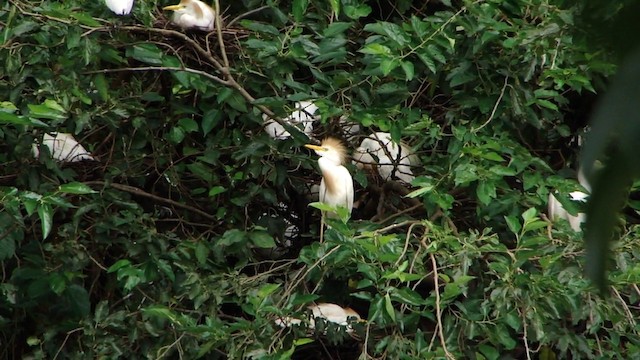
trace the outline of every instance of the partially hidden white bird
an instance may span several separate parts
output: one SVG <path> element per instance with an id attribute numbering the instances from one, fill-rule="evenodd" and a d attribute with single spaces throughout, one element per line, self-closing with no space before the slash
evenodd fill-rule
<path id="1" fill-rule="evenodd" d="M 301 101 L 295 103 L 294 110 L 288 117 L 281 119 L 286 123 L 300 129 L 309 137 L 313 134 L 313 122 L 319 119 L 319 117 L 315 115 L 318 109 L 318 107 L 311 101 Z M 282 125 L 270 118 L 265 114 L 263 113 L 264 129 L 271 138 L 278 140 L 284 140 L 291 137 L 291 135 Z"/>
<path id="2" fill-rule="evenodd" d="M 354 195 L 354 188 L 352 176 L 344 165 L 346 158 L 346 150 L 343 144 L 338 140 L 334 138 L 327 138 L 322 141 L 320 146 L 307 144 L 306 147 L 315 151 L 320 156 L 318 163 L 322 174 L 322 178 L 319 191 L 319 201 L 334 207 L 341 206 L 347 208 L 349 215 L 353 209 Z M 336 217 L 335 213 L 331 212 L 326 216 Z"/>
<path id="3" fill-rule="evenodd" d="M 548 213 L 550 220 L 555 221 L 558 219 L 563 219 L 568 221 L 572 229 L 577 232 L 581 232 L 581 226 L 586 220 L 586 213 L 578 213 L 575 215 L 570 214 L 562 205 L 559 200 L 555 197 L 553 192 L 550 192 L 548 199 Z M 590 194 L 580 191 L 574 191 L 569 193 L 571 200 L 586 203 L 586 202 Z M 582 170 L 579 170 L 578 175 L 578 181 L 582 187 L 589 192 L 591 192 L 591 187 L 584 175 Z"/>
<path id="4" fill-rule="evenodd" d="M 131 12 L 134 1 L 135 0 L 105 0 L 105 2 L 108 8 L 117 15 L 127 15 Z"/>
<path id="5" fill-rule="evenodd" d="M 392 141 L 390 133 L 384 132 L 376 132 L 364 139 L 354 153 L 353 157 L 353 161 L 356 166 L 361 169 L 371 169 L 378 173 L 382 179 L 386 181 L 395 178 L 409 184 L 412 182 L 415 177 L 410 167 L 418 165 L 419 160 L 407 145 L 403 143 L 397 144 Z"/>
<path id="6" fill-rule="evenodd" d="M 184 29 L 197 29 L 205 31 L 211 31 L 214 29 L 215 19 L 215 11 L 210 6 L 203 2 L 198 0 L 181 0 L 179 4 L 164 7 L 163 10 L 170 11 L 175 11 L 171 22 Z"/>
<path id="7" fill-rule="evenodd" d="M 350 324 L 353 322 L 359 322 L 363 321 L 359 314 L 351 308 L 344 308 L 338 305 L 331 303 L 319 303 L 316 305 L 312 305 L 308 307 L 312 314 L 308 324 L 308 329 L 313 330 L 315 329 L 315 319 L 319 318 L 342 326 L 347 326 L 346 333 L 351 333 L 353 330 Z M 298 325 L 302 323 L 302 319 L 287 317 L 285 318 L 276 320 L 276 325 L 283 327 L 289 327 L 293 325 Z"/>
<path id="8" fill-rule="evenodd" d="M 50 134 L 45 133 L 42 140 L 42 144 L 48 148 L 53 159 L 64 162 L 77 162 L 85 160 L 95 160 L 93 156 L 80 144 L 76 140 L 70 133 L 60 133 L 54 132 Z M 32 146 L 32 150 L 33 156 L 37 159 L 40 155 L 40 148 L 35 142 Z"/>

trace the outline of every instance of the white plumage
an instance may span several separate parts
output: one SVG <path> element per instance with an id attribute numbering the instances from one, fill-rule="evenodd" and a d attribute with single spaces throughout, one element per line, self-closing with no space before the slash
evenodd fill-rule
<path id="1" fill-rule="evenodd" d="M 312 316 L 309 320 L 309 324 L 308 328 L 311 330 L 315 329 L 315 319 L 320 318 L 326 321 L 338 324 L 342 326 L 347 326 L 347 332 L 351 333 L 353 330 L 350 325 L 350 320 L 355 321 L 360 321 L 362 320 L 359 314 L 350 308 L 342 308 L 341 306 L 331 303 L 318 303 L 320 304 L 309 306 L 308 309 L 312 311 Z M 277 325 L 283 327 L 289 327 L 293 325 L 298 325 L 302 323 L 302 320 L 294 318 L 286 317 L 287 318 L 275 320 Z"/>
<path id="2" fill-rule="evenodd" d="M 43 134 L 42 144 L 48 148 L 53 159 L 64 162 L 76 162 L 86 160 L 94 160 L 93 156 L 81 145 L 76 140 L 71 134 L 65 133 L 59 133 L 53 132 L 52 134 Z M 38 158 L 40 154 L 40 150 L 38 145 L 34 143 L 32 146 L 32 151 L 35 158 Z"/>
<path id="3" fill-rule="evenodd" d="M 551 191 L 548 198 L 548 212 L 549 218 L 553 221 L 559 219 L 563 219 L 568 221 L 572 229 L 577 232 L 581 232 L 581 224 L 586 221 L 586 213 L 579 213 L 575 215 L 570 214 L 562 205 Z M 574 191 L 569 194 L 572 200 L 575 201 L 586 202 L 589 196 L 589 194 L 579 191 Z M 592 191 L 590 185 L 584 176 L 584 175 L 581 169 L 578 173 L 578 181 L 588 192 Z"/>
<path id="4" fill-rule="evenodd" d="M 313 122 L 319 118 L 315 114 L 319 108 L 311 101 L 301 101 L 295 103 L 295 109 L 289 116 L 283 119 L 283 121 L 300 129 L 309 137 L 310 137 L 313 132 Z M 279 140 L 283 140 L 291 137 L 291 134 L 281 125 L 277 122 L 271 119 L 265 114 L 263 114 L 264 126 L 265 132 L 274 139 Z"/>
<path id="5" fill-rule="evenodd" d="M 353 160 L 356 166 L 362 169 L 366 168 L 375 169 L 383 180 L 389 180 L 394 177 L 406 183 L 411 183 L 415 177 L 412 172 L 411 167 L 418 164 L 418 159 L 408 146 L 402 143 L 398 144 L 394 143 L 391 139 L 391 134 L 384 132 L 377 132 L 364 139 L 354 153 Z"/>
<path id="6" fill-rule="evenodd" d="M 315 151 L 321 157 L 317 160 L 322 174 L 322 179 L 319 191 L 319 201 L 334 207 L 341 206 L 347 208 L 350 214 L 353 208 L 354 196 L 354 189 L 353 180 L 348 170 L 343 165 L 345 161 L 346 154 L 346 150 L 342 143 L 338 140 L 333 138 L 327 138 L 322 141 L 321 146 L 313 145 L 306 145 L 304 146 Z M 333 213 L 329 213 L 328 216 L 337 216 Z"/>
<path id="7" fill-rule="evenodd" d="M 134 0 L 105 0 L 105 2 L 108 8 L 117 15 L 127 15 L 131 12 Z"/>
<path id="8" fill-rule="evenodd" d="M 215 19 L 215 11 L 210 6 L 203 2 L 198 0 L 181 0 L 179 4 L 164 7 L 163 10 L 170 10 L 175 11 L 171 22 L 184 29 L 189 29 L 193 28 L 205 31 L 211 31 L 214 29 Z"/>

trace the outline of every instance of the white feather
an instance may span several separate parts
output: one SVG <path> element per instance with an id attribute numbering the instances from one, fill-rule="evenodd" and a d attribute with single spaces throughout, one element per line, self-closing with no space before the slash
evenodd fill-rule
<path id="1" fill-rule="evenodd" d="M 350 320 L 355 321 L 360 321 L 361 319 L 360 315 L 351 308 L 344 308 L 338 305 L 330 303 L 318 303 L 320 304 L 309 306 L 308 308 L 313 313 L 308 323 L 308 328 L 311 330 L 315 329 L 315 319 L 318 318 L 343 326 L 347 326 L 347 332 L 351 333 L 353 330 L 350 324 Z M 283 327 L 289 327 L 293 325 L 298 325 L 302 323 L 302 320 L 296 318 L 286 317 L 287 318 L 275 320 L 277 325 Z"/>
<path id="2" fill-rule="evenodd" d="M 215 19 L 215 12 L 210 6 L 203 2 L 198 0 L 182 0 L 178 5 L 170 6 L 163 8 L 166 10 L 173 10 L 174 14 L 171 21 L 178 26 L 187 29 L 195 28 L 205 31 L 211 31 L 214 29 Z"/>
<path id="3" fill-rule="evenodd" d="M 581 226 L 586 220 L 586 213 L 579 213 L 575 215 L 570 214 L 562 205 L 559 200 L 555 197 L 553 192 L 550 192 L 548 199 L 548 214 L 550 219 L 554 221 L 561 219 L 568 221 L 572 229 L 577 232 L 581 232 Z M 569 194 L 572 200 L 586 203 L 590 194 L 580 191 L 574 191 Z M 578 178 L 579 182 L 586 190 L 590 192 L 591 188 L 581 169 L 578 173 Z"/>
<path id="4" fill-rule="evenodd" d="M 105 2 L 108 8 L 117 15 L 126 15 L 130 13 L 133 5 L 134 0 L 105 0 Z"/>
<path id="5" fill-rule="evenodd" d="M 288 124 L 297 127 L 309 137 L 313 134 L 313 122 L 319 118 L 315 114 L 319 108 L 311 101 L 302 101 L 300 102 L 296 102 L 294 110 L 290 115 L 282 120 Z M 281 125 L 277 122 L 271 119 L 265 114 L 263 114 L 264 128 L 267 133 L 274 139 L 279 140 L 283 140 L 291 137 L 291 134 Z"/>
<path id="6" fill-rule="evenodd" d="M 390 180 L 394 176 L 398 179 L 406 183 L 410 184 L 415 177 L 412 172 L 411 167 L 418 165 L 418 159 L 408 146 L 402 143 L 398 145 L 391 140 L 391 134 L 384 132 L 377 132 L 364 139 L 360 145 L 355 151 L 353 157 L 353 161 L 356 166 L 360 168 L 375 168 L 383 180 Z"/>
<path id="7" fill-rule="evenodd" d="M 95 160 L 91 154 L 80 144 L 76 140 L 71 134 L 65 133 L 59 133 L 53 132 L 52 135 L 44 133 L 42 141 L 42 145 L 46 146 L 49 150 L 53 159 L 64 162 L 76 162 L 86 160 Z M 35 158 L 38 158 L 40 154 L 40 150 L 37 144 L 34 143 L 32 147 L 32 151 Z"/>

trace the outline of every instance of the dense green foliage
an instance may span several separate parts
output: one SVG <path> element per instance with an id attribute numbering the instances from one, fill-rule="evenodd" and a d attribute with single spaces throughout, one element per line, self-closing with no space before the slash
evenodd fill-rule
<path id="1" fill-rule="evenodd" d="M 637 322 L 639 248 L 633 200 L 611 255 L 610 297 L 601 297 L 584 277 L 583 239 L 563 221 L 552 226 L 543 215 L 550 190 L 558 189 L 569 207 L 568 193 L 579 188 L 567 169 L 576 167 L 577 145 L 574 138 L 586 123 L 590 105 L 616 67 L 609 49 L 595 47 L 576 25 L 583 5 L 551 0 L 511 0 L 419 2 L 347 0 L 278 2 L 254 0 L 224 3 L 225 28 L 210 34 L 173 28 L 161 10 L 169 1 L 137 0 L 131 17 L 116 17 L 99 1 L 12 0 L 0 5 L 0 139 L 0 262 L 0 357 L 17 358 L 355 358 L 626 358 L 640 350 Z M 343 115 L 362 126 L 361 135 L 383 130 L 411 145 L 421 160 L 412 186 L 384 184 L 351 166 L 362 205 L 345 224 L 334 219 L 319 243 L 319 215 L 308 196 L 310 184 L 319 180 L 315 156 L 301 146 L 310 141 L 298 131 L 288 140 L 273 140 L 263 131 L 262 111 L 286 116 L 294 101 L 314 99 L 322 117 L 313 137 L 342 136 L 338 119 Z M 354 308 L 368 321 L 354 325 L 352 337 L 335 328 L 311 335 L 303 328 L 280 328 L 274 323 L 277 316 L 301 315 L 312 302 L 330 302 Z M 73 133 L 97 160 L 68 164 L 54 161 L 46 150 L 35 160 L 31 147 L 50 131 Z M 300 228 L 292 245 L 283 238 L 288 221 Z"/>

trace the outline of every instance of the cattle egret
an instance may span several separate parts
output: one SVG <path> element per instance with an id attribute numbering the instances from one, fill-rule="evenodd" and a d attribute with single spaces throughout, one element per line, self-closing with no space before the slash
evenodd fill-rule
<path id="1" fill-rule="evenodd" d="M 383 180 L 387 181 L 394 177 L 406 183 L 410 184 L 415 177 L 412 172 L 411 165 L 417 165 L 418 159 L 408 146 L 402 143 L 398 144 L 394 143 L 391 139 L 391 134 L 384 132 L 377 132 L 364 139 L 358 148 L 354 151 L 353 161 L 358 168 L 365 169 L 372 169 L 378 173 Z"/>
<path id="2" fill-rule="evenodd" d="M 315 329 L 315 319 L 318 318 L 343 326 L 347 326 L 347 332 L 351 333 L 353 330 L 349 322 L 358 322 L 362 321 L 360 315 L 351 308 L 344 308 L 338 305 L 331 303 L 318 303 L 320 304 L 309 306 L 308 309 L 312 311 L 312 316 L 309 320 L 308 328 L 311 330 Z M 302 320 L 294 318 L 289 317 L 282 319 L 276 319 L 276 325 L 283 327 L 289 327 L 293 325 L 298 325 L 302 323 Z"/>
<path id="3" fill-rule="evenodd" d="M 553 221 L 559 219 L 563 219 L 568 221 L 572 229 L 577 232 L 581 232 L 581 226 L 586 220 L 586 213 L 579 213 L 575 215 L 570 214 L 562 205 L 551 191 L 548 198 L 548 212 L 549 218 Z M 581 191 L 574 191 L 570 193 L 571 200 L 585 203 L 590 195 Z M 590 185 L 584 176 L 584 175 L 581 169 L 578 173 L 578 181 L 588 192 L 592 191 Z"/>
<path id="4" fill-rule="evenodd" d="M 287 117 L 283 119 L 284 122 L 295 127 L 302 128 L 302 131 L 309 137 L 313 134 L 313 122 L 319 118 L 314 114 L 317 112 L 318 108 L 312 101 L 302 101 L 300 102 L 296 102 L 294 111 Z M 265 114 L 263 114 L 264 126 L 265 131 L 273 138 L 277 140 L 283 140 L 291 137 L 291 134 L 279 123 L 271 119 Z"/>
<path id="5" fill-rule="evenodd" d="M 81 145 L 76 140 L 71 134 L 65 133 L 57 133 L 43 134 L 42 144 L 48 148 L 53 159 L 64 162 L 77 162 L 85 160 L 95 160 L 91 154 Z M 32 151 L 35 158 L 38 158 L 40 154 L 40 150 L 37 144 L 33 144 Z"/>
<path id="6" fill-rule="evenodd" d="M 175 11 L 171 22 L 184 29 L 189 29 L 193 28 L 205 31 L 211 31 L 214 29 L 215 17 L 215 11 L 210 6 L 203 2 L 198 0 L 181 0 L 179 4 L 164 7 L 163 10 L 170 10 Z"/>
<path id="7" fill-rule="evenodd" d="M 347 208 L 349 215 L 353 209 L 354 193 L 354 187 L 352 178 L 348 170 L 344 166 L 346 155 L 346 150 L 343 144 L 339 140 L 332 138 L 327 138 L 322 141 L 320 146 L 307 144 L 306 147 L 315 151 L 320 156 L 318 163 L 322 174 L 322 178 L 319 191 L 319 201 L 334 207 L 341 206 Z M 336 217 L 336 213 L 329 213 L 328 216 Z"/>
<path id="8" fill-rule="evenodd" d="M 128 15 L 131 11 L 133 4 L 134 0 L 105 0 L 107 7 L 113 12 L 117 15 Z"/>

